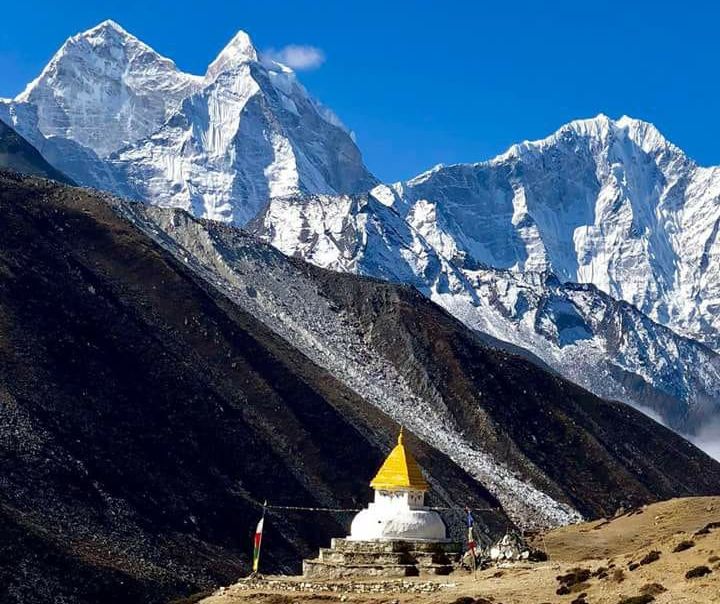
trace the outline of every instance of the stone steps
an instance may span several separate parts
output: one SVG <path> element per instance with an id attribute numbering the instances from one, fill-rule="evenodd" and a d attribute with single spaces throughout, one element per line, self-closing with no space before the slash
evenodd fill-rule
<path id="1" fill-rule="evenodd" d="M 421 552 L 458 552 L 461 548 L 461 544 L 451 541 L 384 540 L 379 541 L 359 541 L 342 538 L 333 538 L 331 541 L 331 549 L 339 551 L 362 551 L 377 552 L 382 551 L 387 553 L 412 551 Z"/>
<path id="2" fill-rule="evenodd" d="M 398 578 L 424 575 L 447 576 L 453 571 L 454 566 L 450 564 L 433 564 L 427 565 L 405 564 L 344 564 L 325 562 L 316 559 L 303 561 L 303 576 L 309 578 L 328 578 L 337 579 L 353 577 L 377 577 Z"/>
<path id="3" fill-rule="evenodd" d="M 373 577 L 400 577 L 419 576 L 418 566 L 411 564 L 356 564 L 352 565 L 324 562 L 317 560 L 303 560 L 303 576 L 309 578 L 315 578 L 319 577 L 336 579 L 362 576 Z"/>
<path id="4" fill-rule="evenodd" d="M 364 564 L 387 565 L 415 564 L 417 561 L 406 552 L 384 553 L 337 551 L 330 548 L 320 548 L 318 561 L 334 564 L 360 565 Z"/>
<path id="5" fill-rule="evenodd" d="M 352 541 L 344 539 L 332 539 L 331 548 L 321 548 L 317 559 L 303 561 L 303 574 L 308 577 L 319 578 L 344 578 L 361 576 L 398 578 L 422 575 L 446 575 L 451 573 L 461 556 L 460 544 L 448 542 L 388 541 Z"/>
<path id="6" fill-rule="evenodd" d="M 340 551 L 329 548 L 320 548 L 318 561 L 339 564 L 413 564 L 422 566 L 441 565 L 447 565 L 459 561 L 459 554 L 450 554 L 443 552 L 422 552 L 412 551 L 385 553 L 387 552 L 349 551 Z"/>

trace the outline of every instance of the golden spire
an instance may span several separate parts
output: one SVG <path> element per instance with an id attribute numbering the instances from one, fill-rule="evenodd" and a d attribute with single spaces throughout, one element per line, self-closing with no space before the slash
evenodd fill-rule
<path id="1" fill-rule="evenodd" d="M 428 491 L 428 484 L 424 478 L 421 469 L 415 460 L 405 447 L 402 426 L 397 443 L 369 485 L 376 490 L 402 490 L 406 489 L 424 491 Z"/>

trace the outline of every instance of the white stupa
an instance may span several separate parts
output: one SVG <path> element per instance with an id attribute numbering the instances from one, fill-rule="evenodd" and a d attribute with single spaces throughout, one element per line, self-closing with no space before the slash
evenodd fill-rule
<path id="1" fill-rule="evenodd" d="M 370 484 L 375 491 L 374 501 L 356 515 L 351 523 L 351 534 L 345 538 L 332 538 L 330 548 L 320 548 L 318 558 L 303 561 L 303 576 L 310 578 L 336 579 L 373 576 L 398 577 L 433 575 L 446 575 L 452 572 L 461 556 L 461 545 L 446 539 L 446 527 L 438 514 L 424 506 L 424 498 L 428 485 L 418 464 L 404 447 L 402 429 L 397 443 Z"/>
<path id="2" fill-rule="evenodd" d="M 424 504 L 424 498 L 428 485 L 419 466 L 403 444 L 403 434 L 401 429 L 396 446 L 390 453 L 370 485 L 375 491 L 374 501 L 356 515 L 352 522 L 350 535 L 347 539 L 351 541 L 387 541 L 400 540 L 440 542 L 446 540 L 446 528 L 440 516 L 434 511 L 427 509 Z"/>

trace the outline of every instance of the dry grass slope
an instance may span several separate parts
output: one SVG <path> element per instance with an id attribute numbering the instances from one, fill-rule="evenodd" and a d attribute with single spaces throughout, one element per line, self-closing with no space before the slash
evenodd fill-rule
<path id="1" fill-rule="evenodd" d="M 425 594 L 361 594 L 343 593 L 346 584 L 333 594 L 283 593 L 260 589 L 244 590 L 233 587 L 218 595 L 202 600 L 203 604 L 230 604 L 243 601 L 265 604 L 291 603 L 312 604 L 342 601 L 354 604 L 377 604 L 395 602 L 402 604 L 604 604 L 713 604 L 720 602 L 720 496 L 675 499 L 639 508 L 616 518 L 599 520 L 554 530 L 538 537 L 536 545 L 546 548 L 550 558 L 547 563 L 514 565 L 503 568 L 491 568 L 478 573 L 476 580 L 466 574 L 455 574 L 447 578 L 448 584 L 436 592 Z"/>

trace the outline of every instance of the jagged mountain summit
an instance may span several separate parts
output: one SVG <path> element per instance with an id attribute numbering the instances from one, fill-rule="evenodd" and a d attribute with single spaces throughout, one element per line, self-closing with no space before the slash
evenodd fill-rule
<path id="1" fill-rule="evenodd" d="M 14 101 L 19 105 L 26 105 L 36 110 L 39 130 L 46 137 L 56 137 L 69 139 L 93 151 L 99 157 L 104 157 L 150 134 L 160 126 L 173 111 L 177 109 L 184 98 L 199 89 L 203 78 L 184 73 L 169 59 L 162 56 L 130 34 L 114 21 L 108 20 L 87 31 L 69 38 L 41 72 Z"/>
<path id="2" fill-rule="evenodd" d="M 411 180 L 377 190 L 377 195 L 406 218 L 446 256 L 465 266 L 479 264 L 515 272 L 551 272 L 564 282 L 590 283 L 619 300 L 625 300 L 656 321 L 720 350 L 720 333 L 720 167 L 700 167 L 664 137 L 652 124 L 624 116 L 616 121 L 600 114 L 596 118 L 571 122 L 546 139 L 514 145 L 506 153 L 490 161 L 477 164 L 438 167 Z"/>
<path id="3" fill-rule="evenodd" d="M 365 167 L 350 133 L 333 113 L 311 98 L 290 69 L 258 54 L 246 33 L 240 31 L 209 66 L 205 76 L 188 75 L 112 21 L 107 21 L 67 40 L 40 75 L 14 100 L 0 100 L 0 116 L 45 154 L 46 159 L 80 184 L 101 188 L 158 205 L 185 208 L 197 216 L 242 224 L 254 216 L 270 197 L 306 192 L 331 194 L 366 191 L 378 183 Z"/>
<path id="4" fill-rule="evenodd" d="M 438 167 L 407 182 L 377 186 L 370 195 L 336 197 L 310 196 L 274 200 L 251 225 L 255 232 L 287 254 L 300 256 L 320 266 L 410 283 L 472 327 L 527 350 L 564 375 L 603 396 L 623 400 L 642 407 L 681 432 L 694 434 L 720 412 L 720 359 L 713 349 L 718 337 L 717 315 L 713 310 L 720 294 L 717 229 L 720 218 L 716 168 L 700 168 L 664 139 L 652 125 L 625 117 L 615 121 L 601 115 L 594 119 L 573 122 L 545 140 L 517 145 L 493 160 L 477 164 Z"/>

